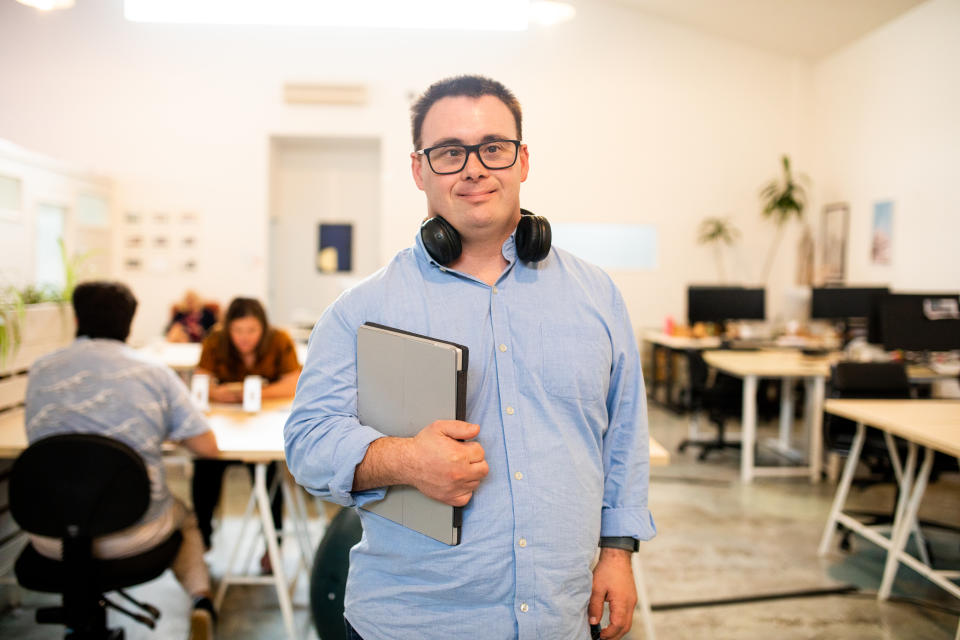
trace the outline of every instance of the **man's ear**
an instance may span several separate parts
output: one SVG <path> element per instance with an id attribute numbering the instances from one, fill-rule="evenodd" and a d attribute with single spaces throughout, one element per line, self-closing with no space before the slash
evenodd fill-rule
<path id="1" fill-rule="evenodd" d="M 522 144 L 519 151 L 520 175 L 521 182 L 524 182 L 527 178 L 529 170 L 529 152 L 526 144 Z"/>
<path id="2" fill-rule="evenodd" d="M 411 153 L 411 169 L 414 180 L 418 188 L 422 191 L 424 190 L 422 174 L 421 173 L 423 166 L 423 156 L 415 153 Z"/>

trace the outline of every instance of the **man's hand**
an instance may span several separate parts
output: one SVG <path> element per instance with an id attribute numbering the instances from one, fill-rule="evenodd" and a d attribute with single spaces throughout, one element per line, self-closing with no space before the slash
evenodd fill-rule
<path id="1" fill-rule="evenodd" d="M 609 548 L 602 548 L 598 562 L 593 572 L 593 586 L 588 608 L 589 624 L 599 624 L 602 616 L 604 601 L 609 602 L 610 616 L 610 624 L 601 631 L 600 638 L 604 640 L 619 640 L 631 629 L 634 610 L 638 600 L 632 570 L 630 552 L 621 549 Z"/>
<path id="2" fill-rule="evenodd" d="M 423 494 L 452 506 L 465 506 L 481 481 L 489 471 L 482 446 L 476 442 L 465 442 L 479 433 L 479 425 L 453 420 L 440 420 L 432 423 L 411 438 L 383 437 L 371 443 L 363 460 L 356 467 L 353 486 L 354 492 L 380 487 L 402 484 L 414 486 Z"/>
<path id="3" fill-rule="evenodd" d="M 424 494 L 451 506 L 463 506 L 467 504 L 481 481 L 489 472 L 484 450 L 478 442 L 460 442 L 476 437 L 479 432 L 479 425 L 453 420 L 441 420 L 431 423 L 410 440 L 402 460 L 411 473 L 409 482 Z"/>

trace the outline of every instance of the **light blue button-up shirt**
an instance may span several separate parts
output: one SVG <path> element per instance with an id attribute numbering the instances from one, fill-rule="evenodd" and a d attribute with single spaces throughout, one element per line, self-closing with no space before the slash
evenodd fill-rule
<path id="1" fill-rule="evenodd" d="M 352 551 L 345 601 L 346 616 L 365 640 L 481 638 L 485 640 L 589 638 L 586 613 L 592 582 L 590 566 L 600 536 L 631 536 L 645 541 L 656 534 L 647 505 L 649 460 L 646 406 L 638 351 L 622 297 L 606 273 L 555 247 L 539 264 L 518 261 L 512 236 L 502 247 L 508 266 L 493 287 L 465 274 L 439 265 L 427 255 L 418 236 L 414 247 L 401 251 L 387 266 L 344 294 L 326 310 L 313 332 L 285 435 L 287 462 L 298 482 L 317 495 L 349 507 L 381 499 L 384 489 L 352 493 L 354 472 L 371 442 L 384 435 L 357 420 L 356 337 L 358 326 L 369 321 L 465 345 L 469 348 L 466 421 L 480 425 L 479 437 L 490 471 L 464 509 L 460 545 L 451 547 L 361 509 L 364 537 Z"/>

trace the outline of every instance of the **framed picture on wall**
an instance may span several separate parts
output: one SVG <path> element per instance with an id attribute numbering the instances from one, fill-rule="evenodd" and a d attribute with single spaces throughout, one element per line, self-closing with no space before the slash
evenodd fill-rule
<path id="1" fill-rule="evenodd" d="M 318 250 L 316 258 L 316 269 L 323 273 L 348 272 L 352 270 L 352 224 L 340 224 L 320 223 L 318 233 Z"/>
<path id="2" fill-rule="evenodd" d="M 823 284 L 843 284 L 845 280 L 845 268 L 849 222 L 849 205 L 845 203 L 833 203 L 825 206 L 823 212 L 821 240 L 821 280 Z"/>

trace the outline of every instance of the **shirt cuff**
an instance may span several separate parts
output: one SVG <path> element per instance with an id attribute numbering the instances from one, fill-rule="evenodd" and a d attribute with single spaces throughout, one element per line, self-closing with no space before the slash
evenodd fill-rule
<path id="1" fill-rule="evenodd" d="M 653 538 L 656 534 L 656 528 L 650 511 L 646 508 L 604 508 L 601 513 L 601 537 L 630 537 L 645 541 Z"/>
<path id="2" fill-rule="evenodd" d="M 362 506 L 368 503 L 383 499 L 387 488 L 379 488 L 356 492 L 352 491 L 356 466 L 364 459 L 370 443 L 386 435 L 368 426 L 360 425 L 353 429 L 351 433 L 338 447 L 338 452 L 342 461 L 339 468 L 330 481 L 329 487 L 331 498 L 337 503 L 347 507 Z"/>

